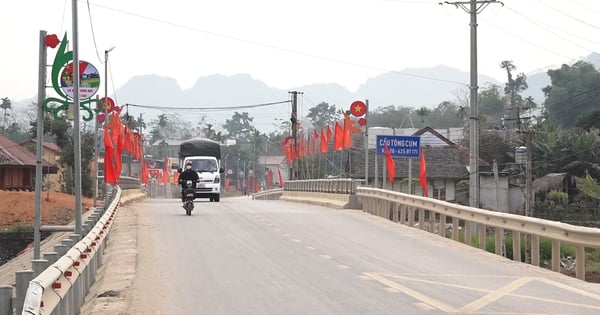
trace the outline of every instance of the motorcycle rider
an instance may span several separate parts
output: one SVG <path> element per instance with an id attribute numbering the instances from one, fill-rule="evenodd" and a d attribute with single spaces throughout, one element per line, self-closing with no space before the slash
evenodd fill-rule
<path id="1" fill-rule="evenodd" d="M 179 179 L 179 183 L 181 186 L 181 190 L 182 202 L 186 201 L 185 200 L 185 187 L 187 180 L 192 180 L 193 184 L 193 187 L 195 187 L 195 184 L 199 179 L 197 172 L 193 170 L 192 165 L 193 165 L 192 161 L 188 160 L 185 166 L 185 170 L 180 174 Z"/>

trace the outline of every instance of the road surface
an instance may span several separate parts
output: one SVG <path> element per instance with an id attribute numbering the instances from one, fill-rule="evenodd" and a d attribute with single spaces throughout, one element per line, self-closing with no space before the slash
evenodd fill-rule
<path id="1" fill-rule="evenodd" d="M 197 200 L 192 216 L 187 216 L 179 201 L 174 199 L 148 199 L 121 208 L 109 241 L 101 274 L 90 295 L 91 299 L 84 306 L 82 314 L 448 314 L 600 314 L 600 285 L 588 283 L 553 272 L 508 260 L 426 232 L 404 226 L 355 210 L 339 210 L 299 203 L 251 200 L 246 197 L 224 198 L 218 203 Z"/>

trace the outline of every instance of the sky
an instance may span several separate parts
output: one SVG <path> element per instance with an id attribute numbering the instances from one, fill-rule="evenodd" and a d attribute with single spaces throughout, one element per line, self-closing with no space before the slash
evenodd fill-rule
<path id="1" fill-rule="evenodd" d="M 95 65 L 104 78 L 104 51 L 114 47 L 109 54 L 108 89 L 110 95 L 135 75 L 155 74 L 175 78 L 182 89 L 191 88 L 199 78 L 215 74 L 231 75 L 246 73 L 272 87 L 286 89 L 316 83 L 337 83 L 354 92 L 370 78 L 392 71 L 401 76 L 403 69 L 443 65 L 469 72 L 470 62 L 470 15 L 459 7 L 428 0 L 196 0 L 90 0 L 77 2 L 78 12 L 79 58 Z M 566 63 L 570 64 L 600 49 L 600 1 L 580 0 L 508 0 L 488 5 L 478 14 L 477 41 L 478 71 L 504 82 L 507 74 L 498 65 L 504 60 L 512 60 L 518 71 L 527 74 Z M 44 30 L 61 38 L 66 32 L 73 45 L 72 0 L 22 0 L 0 2 L 0 43 L 2 50 L 0 61 L 0 96 L 16 101 L 33 98 L 37 93 L 39 31 Z M 52 63 L 55 50 L 48 49 L 48 64 Z"/>

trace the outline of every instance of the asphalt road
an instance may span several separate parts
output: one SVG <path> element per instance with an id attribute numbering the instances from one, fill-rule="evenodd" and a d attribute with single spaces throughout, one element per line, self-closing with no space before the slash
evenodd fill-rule
<path id="1" fill-rule="evenodd" d="M 128 312 L 118 314 L 444 314 L 449 313 L 472 314 L 600 314 L 600 286 L 534 267 L 514 262 L 416 229 L 403 226 L 354 210 L 337 210 L 305 204 L 280 201 L 260 201 L 239 197 L 222 199 L 219 203 L 197 201 L 191 217 L 186 215 L 178 200 L 150 199 L 127 206 L 137 214 L 137 233 L 135 274 L 131 288 L 124 293 L 129 297 Z"/>

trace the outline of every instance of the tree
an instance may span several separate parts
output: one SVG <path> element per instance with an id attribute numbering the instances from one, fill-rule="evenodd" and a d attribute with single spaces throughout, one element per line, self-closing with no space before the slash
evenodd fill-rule
<path id="1" fill-rule="evenodd" d="M 234 139 L 237 141 L 246 142 L 251 142 L 251 135 L 250 131 L 254 129 L 252 123 L 254 118 L 249 116 L 247 112 L 240 113 L 236 111 L 233 115 L 231 119 L 226 119 L 225 124 L 223 124 L 223 128 L 228 132 L 229 138 Z"/>
<path id="2" fill-rule="evenodd" d="M 563 65 L 558 69 L 548 71 L 551 81 L 551 85 L 545 87 L 543 91 L 546 97 L 545 104 L 545 113 L 548 118 L 565 128 L 572 128 L 576 123 L 579 118 L 597 109 L 600 102 L 600 72 L 591 64 L 583 61 L 579 61 L 571 66 Z"/>
<path id="3" fill-rule="evenodd" d="M 588 114 L 583 115 L 578 119 L 576 123 L 576 127 L 589 131 L 589 130 L 594 128 L 596 129 L 600 129 L 600 109 L 597 109 L 592 111 Z"/>
<path id="4" fill-rule="evenodd" d="M 457 114 L 459 107 L 454 102 L 446 101 L 442 101 L 435 109 L 431 110 L 428 116 L 428 120 L 432 128 L 443 128 L 443 129 L 455 127 L 463 127 L 463 123 Z"/>
<path id="5" fill-rule="evenodd" d="M 226 139 L 225 138 L 221 131 L 217 132 L 214 128 L 213 130 L 213 124 L 208 123 L 210 124 L 206 124 L 206 126 L 203 130 L 204 137 L 214 140 L 218 142 L 222 142 Z"/>
<path id="6" fill-rule="evenodd" d="M 501 117 L 504 113 L 504 101 L 501 94 L 500 90 L 500 86 L 493 84 L 488 84 L 482 89 L 480 93 L 478 102 L 480 113 L 492 117 Z"/>
<path id="7" fill-rule="evenodd" d="M 373 111 L 369 111 L 369 125 L 372 126 L 392 128 L 407 127 L 413 127 L 411 118 L 410 117 L 412 109 L 411 107 L 395 107 L 392 105 L 380 107 Z M 406 122 L 406 125 L 403 123 Z"/>
<path id="8" fill-rule="evenodd" d="M 584 184 L 579 186 L 579 190 L 585 195 L 593 199 L 600 201 L 600 186 L 597 181 L 596 181 L 588 174 L 586 174 Z"/>
<path id="9" fill-rule="evenodd" d="M 192 127 L 191 123 L 185 120 L 178 113 L 174 113 L 164 113 L 158 116 L 157 119 L 151 120 L 150 124 L 151 130 L 150 132 L 151 136 L 151 143 L 155 143 L 156 141 L 170 139 L 186 140 L 192 137 Z"/>
<path id="10" fill-rule="evenodd" d="M 512 162 L 513 158 L 508 154 L 513 150 L 510 144 L 504 141 L 502 137 L 496 132 L 483 132 L 480 136 L 480 158 L 485 161 L 489 162 L 490 166 L 495 159 L 499 165 L 507 165 Z"/>
<path id="11" fill-rule="evenodd" d="M 506 70 L 508 79 L 504 90 L 505 94 L 508 98 L 509 106 L 507 109 L 507 116 L 512 117 L 508 119 L 515 121 L 515 125 L 517 130 L 521 131 L 521 111 L 524 107 L 523 100 L 521 94 L 524 91 L 528 88 L 526 75 L 523 73 L 518 74 L 516 79 L 513 79 L 512 71 L 516 70 L 516 66 L 510 61 L 503 61 L 500 66 L 502 68 Z"/>
<path id="12" fill-rule="evenodd" d="M 321 102 L 316 106 L 309 109 L 309 113 L 307 115 L 315 129 L 319 130 L 328 126 L 332 125 L 336 118 L 336 107 L 325 102 Z"/>
<path id="13" fill-rule="evenodd" d="M 425 116 L 429 115 L 430 111 L 427 107 L 420 107 L 416 112 L 416 113 L 421 119 L 421 123 L 424 123 L 424 120 Z"/>
<path id="14" fill-rule="evenodd" d="M 11 102 L 9 98 L 7 97 L 3 97 L 5 98 L 1 98 L 0 108 L 4 110 L 4 127 L 8 126 L 7 125 L 7 119 L 8 113 L 7 115 L 7 110 L 12 108 Z"/>

